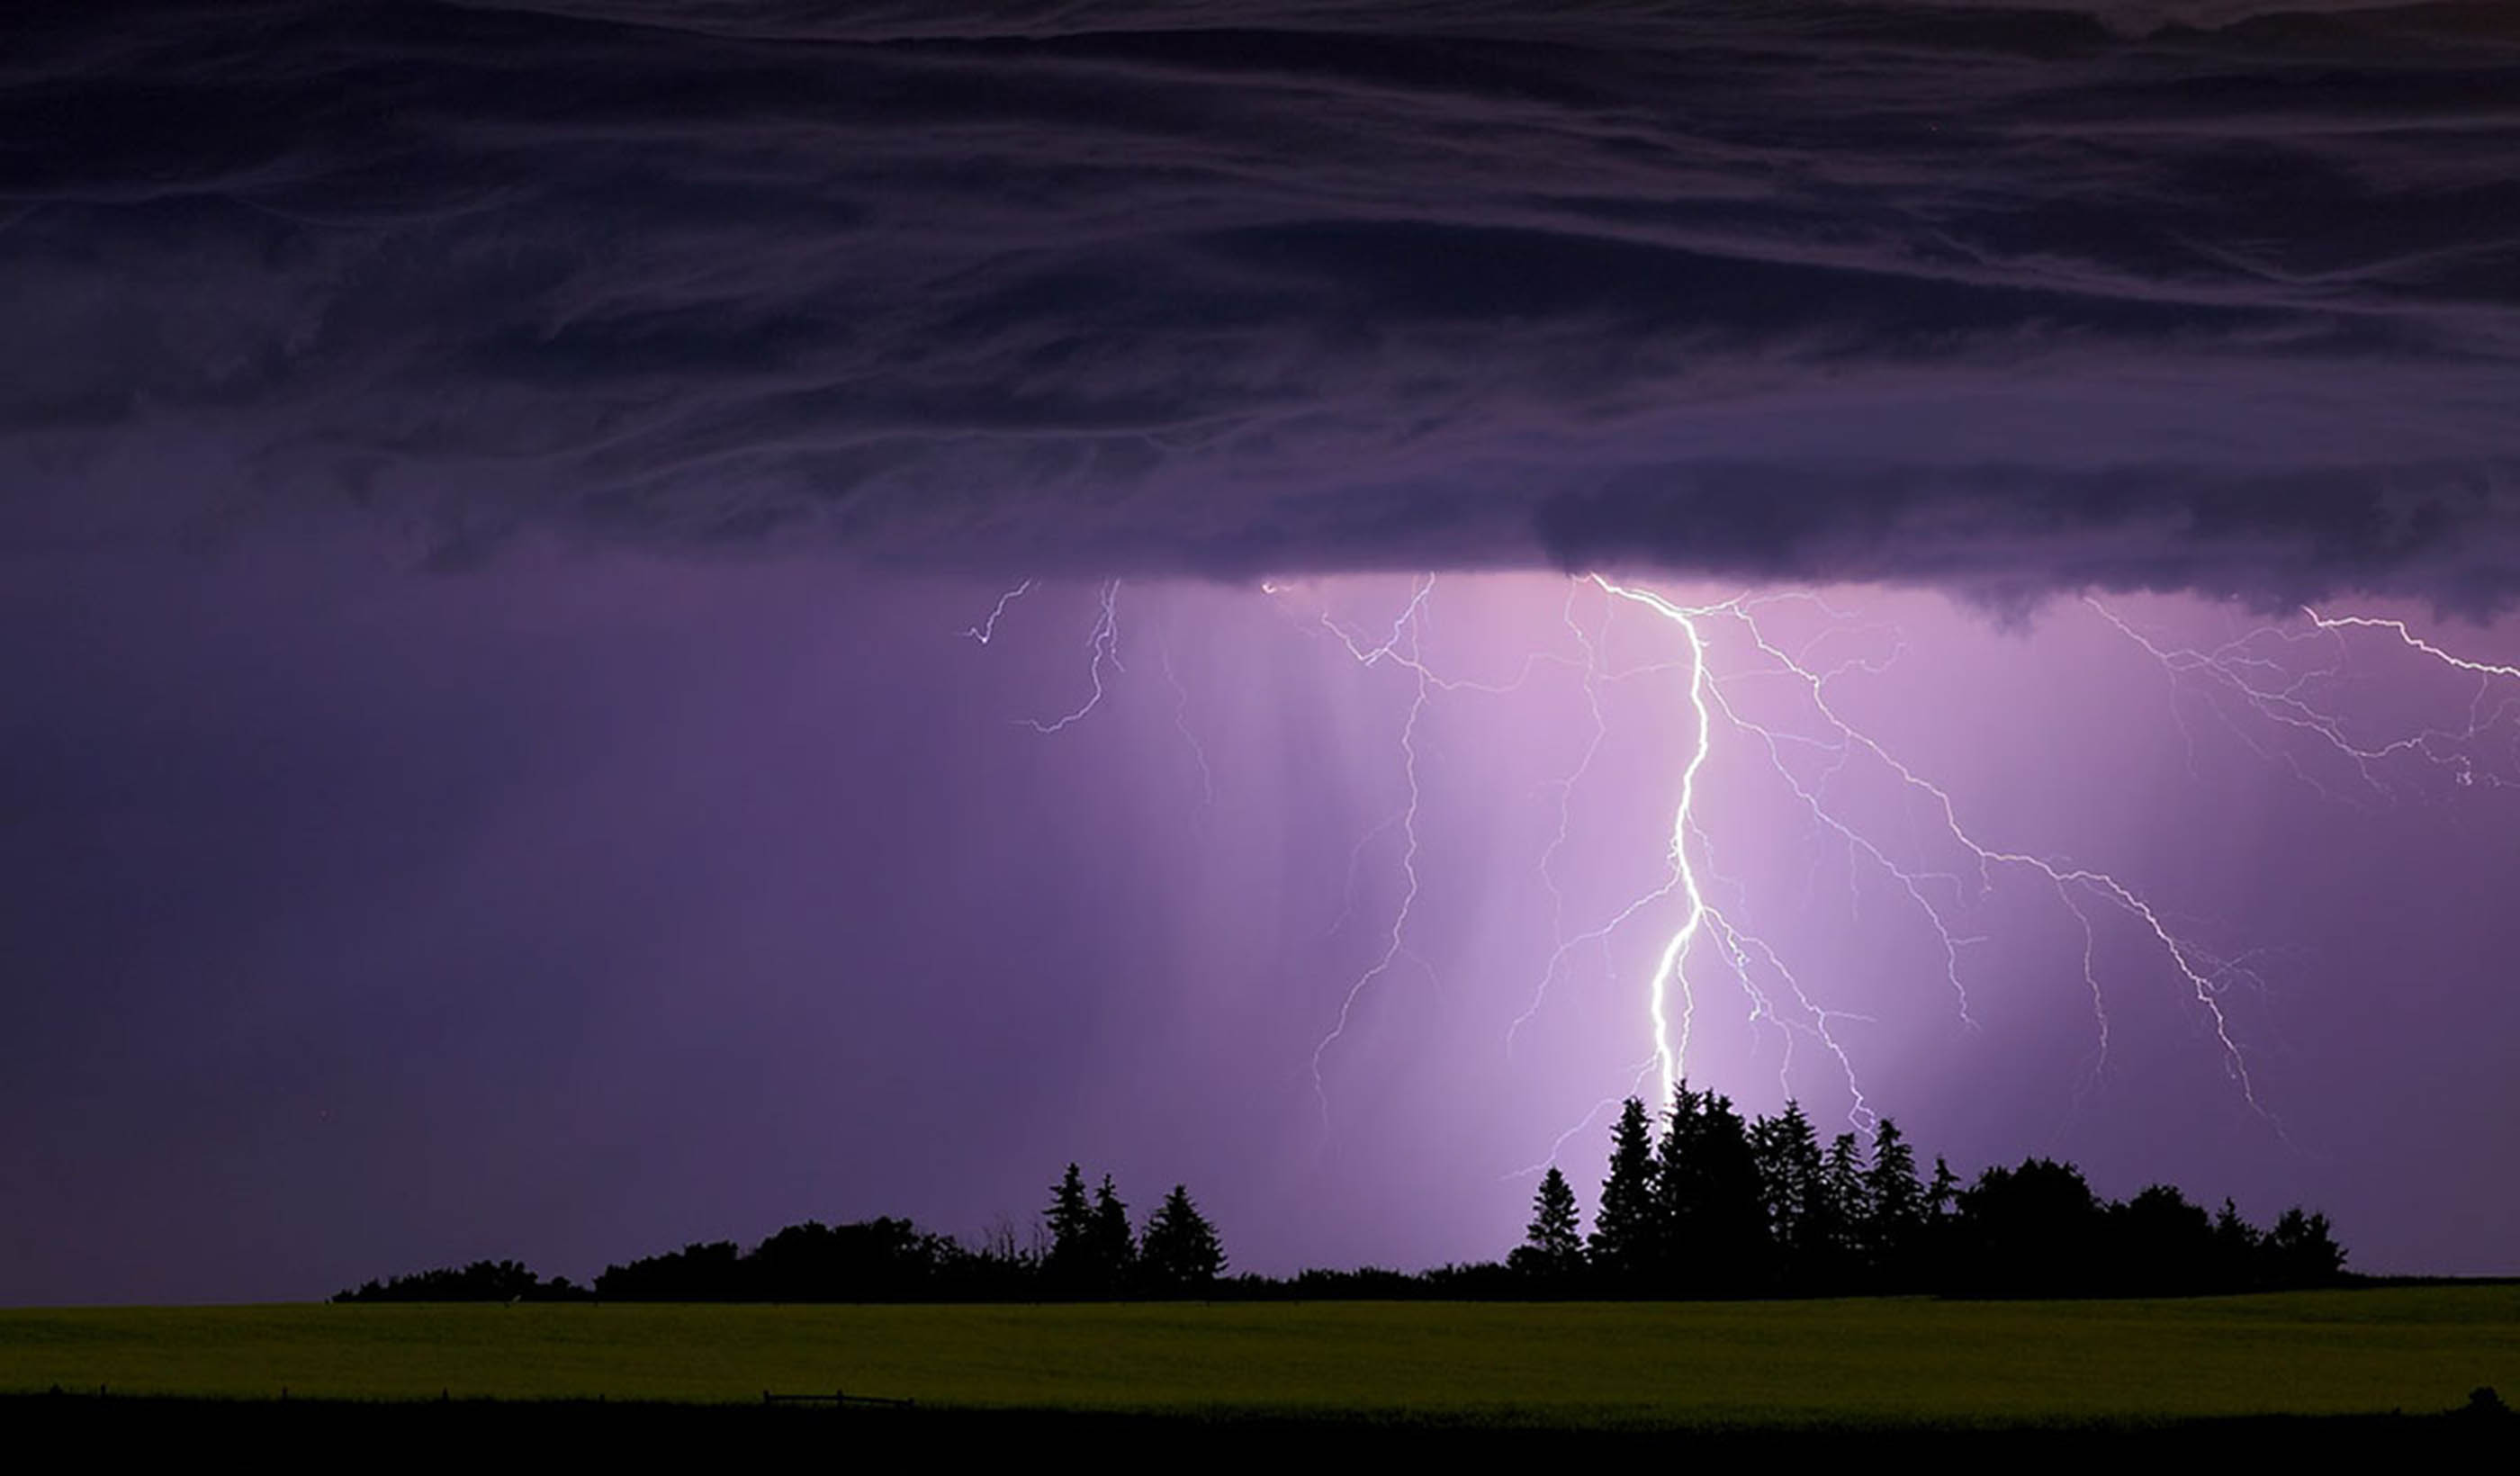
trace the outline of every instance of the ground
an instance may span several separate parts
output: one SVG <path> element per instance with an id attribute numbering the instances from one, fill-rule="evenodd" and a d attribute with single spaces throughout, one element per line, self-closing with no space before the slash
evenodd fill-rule
<path id="1" fill-rule="evenodd" d="M 583 1401 L 759 1404 L 764 1391 L 914 1398 L 920 1419 L 1139 1414 L 1243 1422 L 1595 1430 L 2119 1425 L 2265 1416 L 2421 1414 L 2458 1407 L 2481 1385 L 2520 1400 L 2520 1284 L 2400 1287 L 2247 1297 L 2064 1303 L 1970 1303 L 1911 1299 L 1697 1304 L 1361 1303 L 949 1306 L 339 1305 L 0 1311 L 0 1394 L 66 1391 L 53 1405 L 145 1395 L 226 1401 Z"/>

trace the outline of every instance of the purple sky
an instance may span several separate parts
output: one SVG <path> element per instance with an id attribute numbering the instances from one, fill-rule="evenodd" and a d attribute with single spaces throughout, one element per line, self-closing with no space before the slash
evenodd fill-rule
<path id="1" fill-rule="evenodd" d="M 1643 976 L 1682 911 L 1651 906 L 1601 950 L 1571 955 L 1508 1053 L 1552 952 L 1552 904 L 1538 869 L 1593 729 L 1577 666 L 1544 660 L 1509 693 L 1435 691 L 1418 728 L 1420 882 L 1404 960 L 1359 995 L 1347 1032 L 1313 1057 L 1382 945 L 1402 893 L 1405 668 L 1362 668 L 1317 620 L 1389 632 L 1412 583 L 1395 576 L 1301 584 L 1124 586 L 1102 704 L 1064 732 L 1015 722 L 1072 711 L 1091 691 L 1092 586 L 1045 585 L 1013 603 L 984 649 L 959 633 L 985 615 L 995 588 L 952 582 L 841 580 L 811 559 L 728 565 L 580 553 L 442 578 L 380 578 L 349 549 L 19 567 L 7 585 L 8 666 L 44 693 L 0 727 L 11 784 L 7 1300 L 305 1296 L 390 1268 L 512 1253 L 579 1275 L 685 1239 L 891 1211 L 976 1233 L 1000 1214 L 1024 1219 L 1072 1155 L 1147 1199 L 1187 1179 L 1227 1227 L 1240 1265 L 1406 1264 L 1494 1254 L 1516 1234 L 1530 1185 L 1518 1172 L 1582 1124 L 1564 1151 L 1589 1199 L 1604 1125 L 1586 1118 L 1651 1051 Z M 1996 893 L 1953 913 L 1976 1029 L 1961 1024 L 1926 919 L 1879 869 L 1817 834 L 1746 733 L 1718 723 L 1697 803 L 1718 905 L 1778 951 L 1822 1009 L 1870 1101 L 1964 1169 L 2032 1152 L 2068 1153 L 2124 1194 L 2156 1176 L 2266 1214 L 2299 1198 L 2328 1207 L 2362 1265 L 2507 1271 L 2519 1214 L 2500 1162 L 2519 1102 L 2506 1066 L 2520 1006 L 2505 985 L 2520 922 L 2499 903 L 2520 831 L 2512 722 L 2462 747 L 2487 783 L 2407 756 L 2372 769 L 2375 785 L 2315 738 L 2234 714 L 2074 601 L 2043 608 L 2023 629 L 1927 595 L 1831 592 L 1847 623 L 1780 604 L 1765 617 L 1779 647 L 1845 631 L 1812 663 L 1897 654 L 1880 674 L 1833 679 L 1833 702 L 1920 774 L 1994 844 L 2108 869 L 2174 919 L 2181 934 L 2253 970 L 2224 998 L 2266 1113 L 2240 1095 L 2208 1020 L 2155 947 L 2087 896 L 2111 1047 L 2103 1065 L 2073 916 L 2040 887 L 1999 875 Z M 1604 738 L 1566 807 L 1567 840 L 1552 860 L 1569 936 L 1597 927 L 1667 876 L 1662 846 L 1693 741 L 1685 671 L 1642 672 L 1600 687 Z M 1849 1072 L 1797 1025 L 1748 1023 L 1749 1001 L 1714 952 L 1693 961 L 1698 1006 L 1688 1069 L 1751 1107 L 1773 1109 L 1789 1086 L 1825 1123 L 1849 1112 Z M 1428 668 L 1451 680 L 1509 683 L 1527 655 L 1582 659 L 1553 575 L 1440 581 L 1424 611 Z M 2465 725 L 2467 680 L 2450 682 L 2390 638 L 2356 639 L 2342 682 L 2312 688 L 2371 747 L 2435 720 Z M 1952 860 L 1923 813 L 1852 762 L 1828 793 L 1892 860 L 1918 872 Z M 1601 668 L 1608 675 L 1686 654 L 1670 628 L 1627 605 L 1610 618 Z M 2232 632 L 2229 610 L 2165 599 L 2111 607 L 2166 645 Z M 1817 734 L 1786 683 L 1734 676 L 1742 715 Z M 2520 627 L 2452 628 L 2462 653 L 2520 657 Z M 1711 623 L 1711 672 L 1754 669 L 1750 653 Z M 1571 606 L 1590 632 L 1610 606 L 1597 590 Z"/>
<path id="2" fill-rule="evenodd" d="M 1501 1254 L 1555 1143 L 1590 1200 L 1607 1099 L 1655 1075 L 1647 975 L 1688 907 L 1659 889 L 1697 725 L 1684 627 L 1574 576 L 1598 570 L 1697 606 L 1751 593 L 1755 619 L 1701 614 L 1714 709 L 1685 854 L 1702 898 L 1685 1068 L 1759 1111 L 1795 1093 L 1827 1124 L 1885 1110 L 1959 1167 L 2057 1152 L 2120 1195 L 2161 1177 L 2263 1215 L 2310 1200 L 2370 1270 L 2520 1271 L 2510 882 L 2520 873 L 2520 679 L 2452 668 L 2381 627 L 2319 632 L 2298 606 L 2403 618 L 2463 659 L 2520 663 L 2520 37 L 2505 6 L 2333 0 L 1519 5 L 1507 0 L 990 3 L 645 0 L 164 3 L 25 22 L 0 74 L 0 1302 L 304 1297 L 376 1274 L 500 1254 L 571 1275 L 686 1240 L 891 1212 L 966 1235 L 1031 1215 L 1067 1159 L 1114 1172 L 1140 1206 L 1187 1180 L 1251 1270 Z M 1826 674 L 1824 713 L 1775 652 Z M 963 634 L 1027 578 L 986 645 Z"/>

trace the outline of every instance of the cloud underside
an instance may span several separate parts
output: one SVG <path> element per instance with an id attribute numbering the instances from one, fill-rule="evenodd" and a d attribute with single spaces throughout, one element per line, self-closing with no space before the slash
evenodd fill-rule
<path id="1" fill-rule="evenodd" d="M 809 545 L 911 568 L 1248 575 L 1326 568 L 1550 565 L 1926 582 L 2004 596 L 2091 584 L 2299 600 L 2350 587 L 2488 608 L 2520 588 L 2520 30 L 2500 7 L 2253 3 L 1846 5 L 1480 5 L 1024 3 L 986 7 L 620 0 L 360 8 L 266 2 L 44 19 L 0 76 L 0 546 L 244 537 L 347 513 L 460 563 L 530 532 L 712 550 Z"/>

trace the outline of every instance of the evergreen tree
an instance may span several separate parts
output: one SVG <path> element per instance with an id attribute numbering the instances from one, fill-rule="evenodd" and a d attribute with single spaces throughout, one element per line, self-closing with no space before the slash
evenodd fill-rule
<path id="1" fill-rule="evenodd" d="M 1916 1274 L 1926 1284 L 1941 1285 L 1947 1277 L 1958 1251 L 1958 1197 L 1961 1182 L 1944 1157 L 1937 1155 L 1932 1179 L 1925 1193 L 1926 1219 L 1915 1263 Z"/>
<path id="2" fill-rule="evenodd" d="M 1809 1290 L 1842 1291 L 1856 1282 L 1861 1275 L 1864 1230 L 1871 1219 L 1865 1158 L 1858 1139 L 1852 1132 L 1836 1135 L 1825 1155 L 1820 1177 L 1819 1225 L 1814 1243 L 1822 1262 L 1815 1270 L 1816 1280 Z"/>
<path id="3" fill-rule="evenodd" d="M 1534 1197 L 1534 1216 L 1527 1226 L 1525 1242 L 1510 1254 L 1507 1265 L 1514 1271 L 1543 1279 L 1562 1281 L 1581 1270 L 1586 1258 L 1580 1228 L 1580 1214 L 1574 1192 L 1560 1170 L 1552 1165 L 1544 1176 Z"/>
<path id="4" fill-rule="evenodd" d="M 1697 1286 L 1724 1295 L 1757 1295 L 1775 1287 L 1775 1257 L 1761 1192 L 1761 1177 L 1749 1128 L 1729 1098 L 1709 1092 L 1701 1100 L 1695 1146 L 1689 1160 L 1698 1185 L 1693 1192 L 1692 1253 L 1697 1259 Z"/>
<path id="5" fill-rule="evenodd" d="M 1651 1179 L 1652 1198 L 1646 1256 L 1655 1282 L 1671 1288 L 1704 1264 L 1703 1247 L 1705 1186 L 1699 1161 L 1705 1107 L 1713 1094 L 1692 1091 L 1685 1080 L 1677 1085 L 1655 1150 Z"/>
<path id="6" fill-rule="evenodd" d="M 1157 1289 L 1176 1292 L 1208 1285 L 1222 1273 L 1228 1261 L 1217 1232 L 1196 1207 L 1183 1185 L 1175 1185 L 1148 1221 L 1139 1246 L 1140 1263 L 1147 1281 Z"/>
<path id="7" fill-rule="evenodd" d="M 1642 1099 L 1633 1096 L 1626 1099 L 1612 1133 L 1613 1146 L 1589 1244 L 1593 1263 L 1614 1278 L 1633 1284 L 1649 1268 L 1653 1239 L 1655 1201 L 1654 1142 Z"/>
<path id="8" fill-rule="evenodd" d="M 1797 1102 L 1789 1099 L 1782 1113 L 1773 1118 L 1761 1118 L 1750 1131 L 1761 1179 L 1761 1196 L 1781 1275 L 1788 1285 L 1800 1285 L 1823 1258 L 1820 1248 L 1827 1233 L 1822 1153 L 1813 1128 Z"/>
<path id="9" fill-rule="evenodd" d="M 1079 1166 L 1071 1161 L 1054 1191 L 1054 1198 L 1044 1215 L 1050 1239 L 1043 1263 L 1047 1276 L 1054 1284 L 1068 1285 L 1087 1278 L 1092 1257 L 1090 1246 L 1093 1214 Z"/>
<path id="10" fill-rule="evenodd" d="M 1913 1266 L 1927 1215 L 1926 1189 L 1918 1181 L 1913 1151 L 1893 1120 L 1883 1116 L 1875 1127 L 1871 1164 L 1866 1175 L 1866 1198 L 1868 1210 L 1862 1238 L 1866 1263 L 1874 1285 L 1887 1289 L 1901 1289 L 1915 1282 L 1916 1270 Z"/>
<path id="11" fill-rule="evenodd" d="M 1955 1213 L 1961 1181 L 1942 1156 L 1937 1154 L 1933 1179 L 1926 1192 L 1926 1207 L 1928 1220 L 1938 1222 L 1947 1220 Z"/>
<path id="12" fill-rule="evenodd" d="M 1137 1247 L 1126 1204 L 1118 1197 L 1111 1177 L 1106 1173 L 1096 1190 L 1087 1234 L 1090 1276 L 1098 1290 L 1110 1291 L 1121 1289 L 1129 1280 L 1137 1259 Z"/>

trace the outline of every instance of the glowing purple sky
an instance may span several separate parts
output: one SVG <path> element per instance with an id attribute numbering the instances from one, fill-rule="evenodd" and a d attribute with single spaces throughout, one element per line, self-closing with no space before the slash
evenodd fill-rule
<path id="1" fill-rule="evenodd" d="M 1669 897 L 1582 941 L 1659 886 L 1696 726 L 1686 631 L 1571 577 L 1597 571 L 1690 604 L 1752 595 L 1772 646 L 1826 672 L 1829 709 L 1935 786 L 1978 845 L 2113 876 L 2176 936 L 2208 995 L 2106 889 L 1973 859 L 1928 804 L 1723 615 L 1700 621 L 1713 687 L 1689 873 L 1720 912 L 1694 945 L 1687 1070 L 1761 1111 L 1794 1092 L 1827 1124 L 1883 1109 L 1958 1165 L 2066 1153 L 2115 1194 L 2159 1176 L 2264 1215 L 2311 1200 L 2369 1269 L 2520 1269 L 2513 1141 L 2520 684 L 2447 667 L 2378 629 L 2318 634 L 2298 607 L 2387 614 L 2478 660 L 2520 661 L 2520 36 L 2503 5 L 2346 0 L 1302 1 L 791 5 L 782 0 L 165 0 L 19 21 L 0 94 L 0 1301 L 300 1296 L 418 1265 L 511 1253 L 567 1275 L 682 1241 L 887 1212 L 966 1234 L 1031 1214 L 1067 1159 L 1113 1171 L 1141 1204 L 1188 1180 L 1250 1269 L 1497 1255 L 1553 1143 L 1589 1187 L 1604 1101 L 1653 1057 L 1645 976 L 1685 911 Z M 985 645 L 964 635 L 1028 578 Z"/>
<path id="2" fill-rule="evenodd" d="M 1508 1052 L 1552 950 L 1552 905 L 1537 871 L 1592 728 L 1576 668 L 1542 661 L 1514 693 L 1434 693 L 1418 723 L 1420 884 L 1401 964 L 1366 989 L 1313 1087 L 1312 1057 L 1399 904 L 1407 671 L 1360 668 L 1318 616 L 1388 632 L 1410 580 L 1122 587 L 1117 671 L 1088 718 L 1047 737 L 1016 721 L 1070 711 L 1088 692 L 1094 587 L 1049 584 L 1014 602 L 986 649 L 960 635 L 997 597 L 984 585 L 834 580 L 812 560 L 722 566 L 575 556 L 442 580 L 382 579 L 297 550 L 288 559 L 30 569 L 9 586 L 10 663 L 49 693 L 0 730 L 18 799 L 6 861 L 19 995 L 5 1061 L 10 1299 L 305 1295 L 387 1267 L 499 1253 L 576 1273 L 691 1236 L 753 1235 L 793 1218 L 901 1212 L 966 1233 L 1035 1209 L 1046 1168 L 1082 1156 L 1144 1196 L 1186 1178 L 1223 1220 L 1244 1266 L 1426 1262 L 1495 1253 L 1517 1232 L 1532 1165 L 1648 1055 L 1642 977 L 1679 913 L 1664 905 L 1571 962 Z M 2229 727 L 2085 605 L 2061 601 L 2014 630 L 1927 595 L 1830 591 L 1855 629 L 1812 659 L 1896 658 L 1832 681 L 1838 709 L 1950 792 L 1981 838 L 2109 869 L 2259 981 L 2224 1002 L 2272 1125 L 2244 1102 L 2193 999 L 2137 930 L 2092 906 L 2111 1048 L 2103 1068 L 2072 916 L 2017 877 L 1956 917 L 1975 1030 L 1961 1025 L 1929 930 L 1884 874 L 1815 833 L 1742 734 L 1718 724 L 1700 804 L 1723 906 L 1786 958 L 1836 1034 L 1870 1100 L 1964 1168 L 2035 1151 L 2071 1154 L 2113 1193 L 2159 1175 L 2266 1213 L 2302 1197 L 2328 1207 L 2369 1267 L 2507 1270 L 2516 1206 L 2489 1174 L 2517 1107 L 2503 1049 L 2520 1017 L 2502 969 L 2520 927 L 2493 881 L 2511 873 L 2520 793 L 2394 759 L 2371 789 L 2318 743 L 2240 715 Z M 1604 731 L 1552 866 L 1573 935 L 1658 884 L 1689 723 L 1684 671 L 1604 682 Z M 1561 578 L 1445 579 L 1426 607 L 1426 658 L 1448 678 L 1509 683 L 1533 652 L 1577 657 Z M 1825 1122 L 1851 1109 L 1846 1072 L 1809 1037 L 1750 1023 L 1747 996 L 1703 955 L 1689 1072 L 1765 1110 L 1790 1086 Z M 2333 703 L 2371 740 L 2463 715 L 2471 690 L 2376 640 L 2353 642 Z M 1859 763 L 1830 791 L 1900 859 L 1942 860 Z M 2194 601 L 2112 604 L 2163 641 L 2225 640 L 2246 622 Z M 1608 626 L 1607 672 L 1686 654 L 1631 606 Z M 1744 715 L 1792 723 L 1788 684 L 1743 676 L 1731 687 Z M 2468 751 L 2487 781 L 2520 778 L 2505 721 Z M 2443 633 L 2468 653 L 2520 655 L 2520 628 Z M 1789 604 L 1768 616 L 1779 646 L 1836 624 Z M 1580 1183 L 1597 1177 L 1598 1120 L 1565 1150 Z M 1756 664 L 1711 626 L 1716 675 Z"/>

